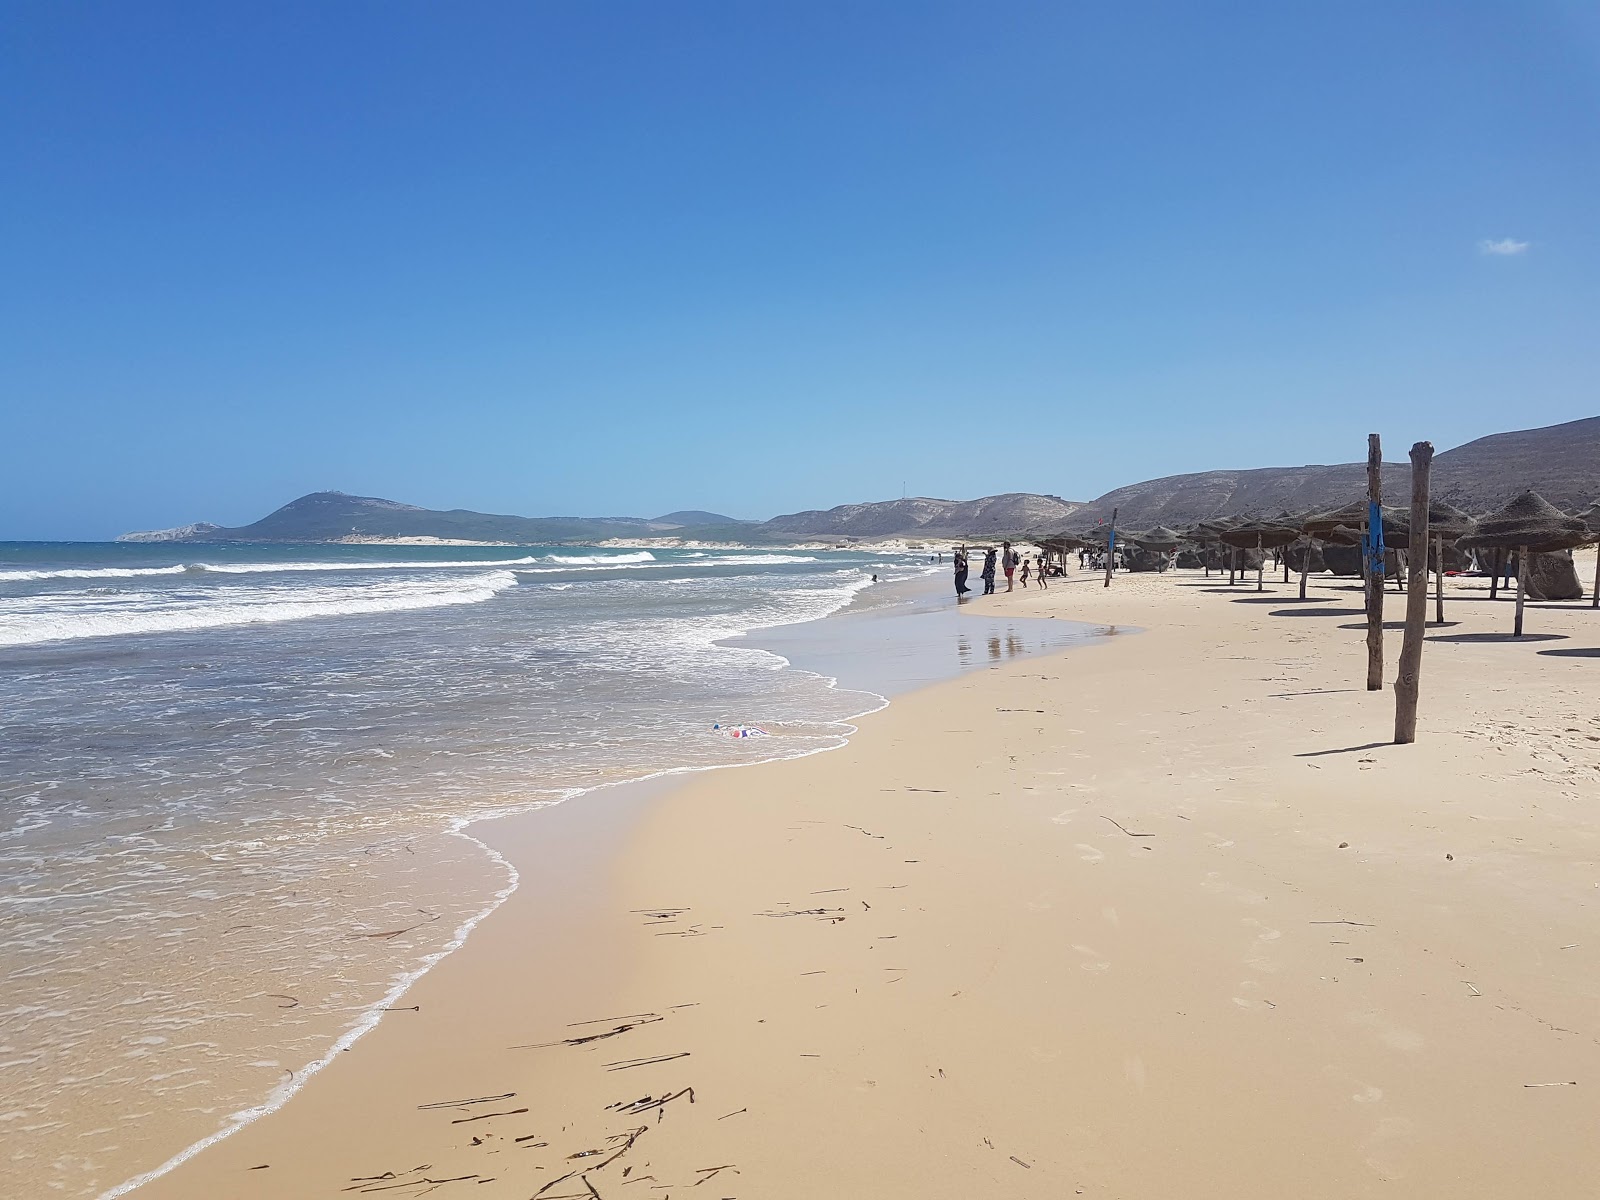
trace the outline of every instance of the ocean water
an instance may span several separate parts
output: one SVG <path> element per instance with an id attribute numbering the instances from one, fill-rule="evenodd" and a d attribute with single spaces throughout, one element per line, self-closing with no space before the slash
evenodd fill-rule
<path id="1" fill-rule="evenodd" d="M 632 551 L 595 548 L 456 548 L 0 544 L 0 1162 L 19 1194 L 101 1196 L 292 1089 L 470 929 L 515 883 L 509 867 L 463 830 L 474 819 L 570 799 L 593 787 L 657 773 L 804 754 L 840 744 L 854 717 L 882 703 L 737 638 L 839 611 L 871 581 L 925 574 L 926 560 L 846 552 Z M 150 1140 L 155 1113 L 186 1131 L 175 1143 Z M 727 725 L 757 725 L 767 736 L 730 738 Z"/>

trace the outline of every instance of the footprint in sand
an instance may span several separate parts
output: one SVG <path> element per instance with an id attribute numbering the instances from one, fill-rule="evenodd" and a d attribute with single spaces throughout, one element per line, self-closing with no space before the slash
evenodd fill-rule
<path id="1" fill-rule="evenodd" d="M 1102 908 L 1102 915 L 1103 919 L 1113 926 L 1120 926 L 1120 919 L 1116 909 L 1110 906 Z"/>
<path id="2" fill-rule="evenodd" d="M 1353 1023 L 1369 1030 L 1385 1045 L 1397 1051 L 1412 1052 L 1419 1050 L 1425 1045 L 1425 1039 L 1418 1033 L 1397 1025 L 1375 1012 L 1351 1013 L 1349 1018 Z"/>
<path id="3" fill-rule="evenodd" d="M 1075 848 L 1084 852 L 1079 856 L 1082 861 L 1090 863 L 1099 863 L 1105 858 L 1104 853 L 1094 846 L 1080 843 Z"/>
<path id="4" fill-rule="evenodd" d="M 1052 822 L 1059 825 L 1065 825 L 1070 823 L 1078 810 L 1074 809 L 1066 809 L 1051 818 Z"/>
<path id="5" fill-rule="evenodd" d="M 1244 960 L 1245 964 L 1253 969 L 1266 973 L 1276 973 L 1279 969 L 1268 953 L 1271 944 L 1282 937 L 1282 931 L 1268 927 L 1260 921 L 1253 918 L 1242 918 L 1242 924 L 1257 930 L 1253 945 Z"/>
<path id="6" fill-rule="evenodd" d="M 1266 897 L 1229 882 L 1217 872 L 1207 872 L 1200 885 L 1203 890 L 1214 893 L 1227 895 L 1242 903 L 1255 904 L 1265 903 Z"/>
<path id="7" fill-rule="evenodd" d="M 1361 1144 L 1363 1160 L 1369 1168 L 1381 1174 L 1387 1180 L 1399 1178 L 1404 1174 L 1400 1167 L 1401 1156 L 1405 1148 L 1404 1144 L 1413 1134 L 1413 1124 L 1404 1118 L 1389 1117 L 1380 1120 L 1372 1133 Z"/>
<path id="8" fill-rule="evenodd" d="M 1080 962 L 1080 968 L 1086 971 L 1098 973 L 1110 970 L 1111 963 L 1102 959 L 1099 952 L 1090 947 L 1083 945 L 1074 944 L 1070 948 L 1080 955 L 1085 961 Z"/>
<path id="9" fill-rule="evenodd" d="M 1261 984 L 1254 980 L 1244 980 L 1235 985 L 1245 995 L 1233 995 L 1232 1000 L 1235 1005 L 1248 1011 L 1269 1011 L 1277 1006 L 1273 1002 L 1249 994 L 1260 990 Z"/>

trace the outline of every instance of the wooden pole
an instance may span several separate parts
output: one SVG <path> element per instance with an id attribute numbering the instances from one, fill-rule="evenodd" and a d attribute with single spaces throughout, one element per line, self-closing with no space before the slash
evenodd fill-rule
<path id="1" fill-rule="evenodd" d="M 1516 605 L 1514 628 L 1514 636 L 1520 638 L 1523 634 L 1523 625 L 1525 590 L 1525 578 L 1528 571 L 1528 550 L 1526 546 L 1520 546 L 1517 553 L 1517 582 Z"/>
<path id="2" fill-rule="evenodd" d="M 1239 553 L 1238 548 L 1229 545 L 1229 571 L 1230 575 L 1229 582 L 1230 587 L 1235 584 L 1235 577 L 1238 565 L 1238 559 Z"/>
<path id="3" fill-rule="evenodd" d="M 1367 690 L 1381 690 L 1383 677 L 1383 615 L 1384 601 L 1383 576 L 1384 566 L 1383 555 L 1369 554 L 1368 559 L 1368 576 L 1367 639 L 1368 657 Z M 1377 531 L 1369 531 L 1369 539 L 1374 542 L 1381 534 L 1381 511 L 1382 495 L 1380 434 L 1369 434 L 1367 470 L 1369 502 L 1378 509 L 1379 527 Z"/>
<path id="4" fill-rule="evenodd" d="M 1310 553 L 1315 545 L 1315 539 L 1308 536 L 1302 549 L 1302 564 L 1300 572 L 1299 597 L 1302 601 L 1306 598 L 1308 569 Z"/>
<path id="5" fill-rule="evenodd" d="M 1442 535 L 1435 535 L 1435 557 L 1436 623 L 1443 625 L 1445 620 L 1444 615 L 1444 587 L 1443 550 Z"/>
<path id="6" fill-rule="evenodd" d="M 1491 600 L 1496 599 L 1502 571 L 1503 560 L 1505 552 L 1503 548 L 1496 548 L 1492 559 Z"/>
<path id="7" fill-rule="evenodd" d="M 1258 592 L 1264 591 L 1263 581 L 1264 571 L 1264 550 L 1262 544 L 1262 536 L 1258 533 L 1258 543 L 1257 547 L 1258 559 Z"/>
<path id="8" fill-rule="evenodd" d="M 1600 608 L 1600 545 L 1597 545 L 1597 557 L 1595 578 L 1594 593 L 1591 607 Z"/>
<path id="9" fill-rule="evenodd" d="M 1396 744 L 1408 744 L 1416 741 L 1416 721 L 1420 682 L 1420 670 L 1425 633 L 1428 584 L 1426 567 L 1429 526 L 1430 480 L 1433 449 L 1431 442 L 1415 443 L 1410 452 L 1412 467 L 1412 490 L 1410 524 L 1410 546 L 1422 546 L 1422 569 L 1413 561 L 1408 575 L 1406 619 L 1395 687 L 1396 695 L 1395 740 Z"/>
<path id="10" fill-rule="evenodd" d="M 1107 553 L 1103 586 L 1109 588 L 1112 576 L 1115 551 L 1115 536 L 1118 508 L 1114 508 L 1111 520 L 1111 524 L 1107 541 Z"/>

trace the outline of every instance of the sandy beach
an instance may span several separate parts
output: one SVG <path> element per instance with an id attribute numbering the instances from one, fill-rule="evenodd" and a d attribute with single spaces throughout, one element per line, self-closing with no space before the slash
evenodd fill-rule
<path id="1" fill-rule="evenodd" d="M 1510 641 L 1511 603 L 1489 603 L 1486 579 L 1451 581 L 1445 627 L 1429 627 L 1417 744 L 1392 746 L 1393 690 L 1367 693 L 1360 594 L 1348 580 L 1239 586 L 1190 571 L 1117 577 L 1109 589 L 1088 573 L 970 603 L 967 610 L 1089 622 L 1128 631 L 1063 651 L 1012 658 L 996 643 L 980 668 L 893 699 L 839 751 L 604 792 L 472 831 L 517 866 L 522 886 L 362 1039 L 281 1108 L 137 1190 L 140 1200 L 342 1196 L 615 1197 L 1590 1197 L 1600 1190 L 1600 937 L 1594 926 L 1600 886 L 1600 726 L 1593 685 L 1600 619 L 1587 600 L 1530 606 L 1527 639 Z M 1399 629 L 1385 640 L 1392 683 Z"/>

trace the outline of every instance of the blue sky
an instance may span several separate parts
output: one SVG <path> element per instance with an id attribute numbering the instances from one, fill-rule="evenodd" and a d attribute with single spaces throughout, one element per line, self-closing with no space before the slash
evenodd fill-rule
<path id="1" fill-rule="evenodd" d="M 1592 6 L 1543 3 L 785 3 L 70 3 L 17 1 L 0 13 L 0 538 L 90 538 L 202 519 L 241 524 L 308 490 L 333 488 L 429 505 L 527 514 L 650 514 L 691 506 L 751 516 L 915 493 L 961 498 L 1019 489 L 1087 499 L 1123 483 L 1184 470 L 1357 460 L 1374 428 L 1394 458 L 1423 436 L 1442 449 L 1486 433 L 1596 415 L 1600 369 L 1600 23 Z"/>

